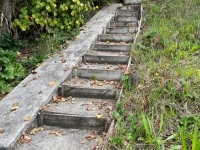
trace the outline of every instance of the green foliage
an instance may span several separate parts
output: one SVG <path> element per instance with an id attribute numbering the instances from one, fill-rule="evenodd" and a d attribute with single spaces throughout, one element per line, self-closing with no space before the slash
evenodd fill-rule
<path id="1" fill-rule="evenodd" d="M 69 0 L 65 1 L 61 0 L 29 0 L 31 1 L 25 0 L 27 1 L 24 1 L 19 13 L 18 18 L 14 20 L 14 25 L 18 27 L 23 31 L 25 31 L 32 28 L 37 28 L 41 31 L 45 30 L 47 31 L 51 31 L 53 27 L 54 28 L 64 30 L 64 29 L 69 31 L 73 28 L 75 27 L 79 27 L 84 24 L 84 20 L 85 14 L 92 10 L 92 1 L 80 0 Z"/>
<path id="2" fill-rule="evenodd" d="M 127 75 L 122 75 L 120 79 L 120 82 L 123 87 L 124 91 L 126 92 L 130 91 L 132 87 L 131 86 L 130 79 L 129 81 L 129 76 Z"/>
<path id="3" fill-rule="evenodd" d="M 5 33 L 3 33 L 0 38 L 0 48 L 4 49 L 5 50 L 10 50 L 15 51 L 22 48 L 26 46 L 27 43 L 24 41 L 22 41 L 18 39 L 12 37 Z"/>
<path id="4" fill-rule="evenodd" d="M 4 93 L 9 92 L 14 85 L 25 75 L 24 69 L 21 64 L 16 61 L 17 60 L 17 56 L 16 52 L 10 51 L 5 51 L 2 49 L 0 49 L 0 93 Z"/>
<path id="5" fill-rule="evenodd" d="M 140 78 L 130 92 L 126 92 L 123 98 L 123 103 L 119 103 L 121 107 L 117 106 L 117 111 L 113 115 L 116 120 L 117 127 L 113 133 L 115 133 L 109 142 L 110 149 L 157 149 L 162 150 L 166 149 L 173 150 L 195 150 L 200 149 L 200 119 L 199 117 L 200 109 L 200 42 L 199 41 L 200 37 L 198 21 L 199 23 L 200 5 L 199 0 L 186 1 L 182 0 L 177 1 L 171 0 L 161 0 L 157 1 L 145 1 L 146 5 L 145 7 L 146 11 L 145 17 L 146 23 L 144 26 L 139 42 L 136 49 L 132 51 L 133 60 L 136 65 L 132 68 L 137 69 L 137 74 Z"/>

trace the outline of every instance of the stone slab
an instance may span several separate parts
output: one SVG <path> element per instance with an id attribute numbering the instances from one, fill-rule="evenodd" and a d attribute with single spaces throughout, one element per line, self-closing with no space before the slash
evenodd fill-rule
<path id="1" fill-rule="evenodd" d="M 110 113 L 114 108 L 116 100 L 104 99 L 84 98 L 82 98 L 74 97 L 74 102 L 70 101 L 60 102 L 57 103 L 53 102 L 48 105 L 48 110 L 42 111 L 40 113 L 38 118 L 39 120 L 40 125 L 56 126 L 65 128 L 84 129 L 100 129 L 104 130 L 105 129 L 106 121 L 108 118 L 110 121 Z M 97 115 L 102 115 L 102 118 L 98 118 Z"/>
<path id="2" fill-rule="evenodd" d="M 119 43 L 118 45 L 114 44 L 105 44 L 107 43 L 103 44 L 102 43 L 100 44 L 94 44 L 94 50 L 99 51 L 105 51 L 120 52 L 118 51 L 124 52 L 125 51 L 126 52 L 130 50 L 130 46 L 132 45 L 129 44 L 125 44 L 127 45 L 123 44 L 120 45 Z"/>
<path id="3" fill-rule="evenodd" d="M 106 41 L 113 42 L 128 42 L 126 43 L 130 42 L 133 42 L 134 38 L 133 36 L 129 35 L 114 35 L 106 34 L 102 34 L 98 36 L 98 40 L 102 42 L 108 42 Z"/>
<path id="4" fill-rule="evenodd" d="M 130 16 L 132 17 L 128 16 L 130 17 L 124 16 L 115 16 L 114 18 L 113 16 L 113 21 L 138 21 L 139 20 L 138 17 L 134 17 Z"/>
<path id="5" fill-rule="evenodd" d="M 30 135 L 31 141 L 32 142 L 26 143 L 19 143 L 11 150 L 90 150 L 94 148 L 96 144 L 95 140 L 87 140 L 85 136 L 93 134 L 93 131 L 89 130 L 68 129 L 64 129 L 56 127 L 50 127 L 44 126 L 44 130 L 42 131 L 37 132 L 35 135 Z M 55 132 L 58 131 L 63 135 L 61 136 L 57 136 L 54 134 L 51 133 L 54 132 Z"/>
<path id="6" fill-rule="evenodd" d="M 77 37 L 75 41 L 69 43 L 69 47 L 62 52 L 62 58 L 66 59 L 65 63 L 62 62 L 59 54 L 55 54 L 52 58 L 50 58 L 40 65 L 36 70 L 37 74 L 32 74 L 27 77 L 4 98 L 0 102 L 0 128 L 6 129 L 4 133 L 0 134 L 0 150 L 9 150 L 15 144 L 17 140 L 21 135 L 21 133 L 27 129 L 34 120 L 41 106 L 45 105 L 49 100 L 62 81 L 64 81 L 70 73 L 72 68 L 78 63 L 80 57 L 89 49 L 91 44 L 96 40 L 97 36 L 103 32 L 103 29 L 108 23 L 114 15 L 116 9 L 122 4 L 113 4 L 102 9 L 88 22 L 84 28 Z M 12 106 L 17 104 L 19 107 L 15 111 L 11 111 Z M 32 117 L 30 121 L 24 121 L 24 117 L 28 116 Z M 67 72 L 66 69 L 70 69 Z"/>
<path id="7" fill-rule="evenodd" d="M 116 98 L 116 90 L 115 90 L 113 85 L 101 86 L 95 87 L 91 86 L 87 87 L 89 86 L 73 85 L 67 84 L 63 84 L 62 86 L 58 88 L 58 95 L 64 97 L 70 97 L 68 96 L 76 97 L 78 96 L 86 98 L 93 98 L 112 99 Z"/>
<path id="8" fill-rule="evenodd" d="M 106 33 L 109 34 L 136 34 L 137 32 L 137 28 L 135 27 L 114 27 L 116 28 L 110 27 L 112 28 L 106 28 Z"/>
<path id="9" fill-rule="evenodd" d="M 106 55 L 108 56 L 104 55 L 100 55 L 90 54 L 85 54 L 84 56 L 84 60 L 89 63 L 101 63 L 116 64 L 127 64 L 129 59 L 129 57 L 127 56 L 120 56 Z"/>
<path id="10" fill-rule="evenodd" d="M 138 21 L 119 21 L 121 22 L 117 21 L 118 22 L 114 21 L 111 21 L 110 23 L 110 27 L 134 27 L 138 26 Z"/>

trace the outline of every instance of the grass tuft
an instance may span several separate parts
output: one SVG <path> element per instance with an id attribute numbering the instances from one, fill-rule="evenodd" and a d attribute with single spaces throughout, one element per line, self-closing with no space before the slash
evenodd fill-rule
<path id="1" fill-rule="evenodd" d="M 114 135 L 110 138 L 109 145 L 109 149 L 157 149 L 167 149 L 174 150 L 178 149 L 189 150 L 196 150 L 200 149 L 199 145 L 200 137 L 200 65 L 200 5 L 199 0 L 161 0 L 156 1 L 144 1 L 146 15 L 144 16 L 146 21 L 144 25 L 143 32 L 139 40 L 136 50 L 132 52 L 134 63 L 133 69 L 137 68 L 137 75 L 139 79 L 130 91 L 125 93 L 123 101 L 118 104 L 117 109 L 114 116 L 117 121 Z"/>

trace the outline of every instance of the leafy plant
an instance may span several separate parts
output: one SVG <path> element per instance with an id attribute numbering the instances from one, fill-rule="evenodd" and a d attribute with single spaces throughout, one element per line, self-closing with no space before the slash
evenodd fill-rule
<path id="1" fill-rule="evenodd" d="M 20 49 L 25 47 L 27 44 L 27 42 L 25 41 L 20 40 L 13 37 L 12 37 L 6 33 L 3 33 L 0 38 L 0 48 L 2 48 L 4 50 L 9 50 L 16 51 Z"/>
<path id="2" fill-rule="evenodd" d="M 37 28 L 41 31 L 45 30 L 50 32 L 52 28 L 57 28 L 62 30 L 64 29 L 70 31 L 71 29 L 75 27 L 79 27 L 84 24 L 84 16 L 88 11 L 92 10 L 92 6 L 93 4 L 91 0 L 88 1 L 84 0 L 70 0 L 66 1 L 58 0 L 33 0 L 29 1 L 27 0 L 26 1 L 21 4 L 23 4 L 21 8 L 17 19 L 15 19 L 14 24 L 15 26 L 20 27 L 21 31 L 25 31 L 32 28 Z"/>
<path id="3" fill-rule="evenodd" d="M 24 77 L 25 73 L 25 71 L 23 67 L 20 63 L 15 60 L 17 60 L 17 56 L 16 52 L 10 51 L 5 51 L 1 49 L 0 50 L 0 93 L 4 93 L 9 92 L 14 85 L 22 78 Z"/>
<path id="4" fill-rule="evenodd" d="M 120 82 L 123 87 L 123 88 L 125 91 L 126 92 L 130 91 L 132 87 L 131 88 L 131 84 L 129 80 L 129 76 L 125 75 L 122 75 L 120 79 Z"/>

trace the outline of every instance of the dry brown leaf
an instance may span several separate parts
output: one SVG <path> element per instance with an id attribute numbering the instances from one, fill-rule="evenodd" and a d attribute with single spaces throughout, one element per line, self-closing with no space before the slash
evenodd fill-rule
<path id="1" fill-rule="evenodd" d="M 30 135 L 35 135 L 36 131 L 37 133 L 37 128 L 35 128 L 30 131 Z"/>
<path id="2" fill-rule="evenodd" d="M 30 71 L 33 73 L 31 74 L 36 74 L 38 73 L 34 70 Z"/>
<path id="3" fill-rule="evenodd" d="M 80 144 L 85 144 L 86 142 L 86 140 L 82 140 L 81 142 L 80 140 Z"/>
<path id="4" fill-rule="evenodd" d="M 99 119 L 104 118 L 104 116 L 99 114 L 100 115 L 96 115 L 97 118 Z"/>
<path id="5" fill-rule="evenodd" d="M 18 58 L 19 56 L 21 59 L 21 53 L 17 51 Z"/>
<path id="6" fill-rule="evenodd" d="M 113 107 L 111 106 L 107 106 L 107 109 L 110 111 L 114 110 L 113 109 Z"/>
<path id="7" fill-rule="evenodd" d="M 41 108 L 40 110 L 48 110 L 50 108 L 50 104 L 48 104 L 42 107 Z"/>
<path id="8" fill-rule="evenodd" d="M 124 75 L 130 75 L 131 74 L 131 70 L 130 69 L 126 69 L 128 70 L 125 70 Z"/>
<path id="9" fill-rule="evenodd" d="M 31 120 L 31 116 L 25 116 L 24 119 L 26 121 L 30 121 Z"/>
<path id="10" fill-rule="evenodd" d="M 92 105 L 93 104 L 92 100 L 91 102 L 86 102 L 83 104 L 81 105 Z"/>
<path id="11" fill-rule="evenodd" d="M 14 102 L 11 108 L 11 111 L 14 111 L 18 109 L 19 107 L 19 106 L 18 102 Z"/>
<path id="12" fill-rule="evenodd" d="M 35 132 L 42 131 L 45 129 L 41 127 L 37 128 L 33 128 L 30 132 L 30 135 L 35 135 L 37 133 Z"/>
<path id="13" fill-rule="evenodd" d="M 24 131 L 23 133 L 19 140 L 17 141 L 20 143 L 27 143 L 31 141 L 31 139 Z"/>
<path id="14" fill-rule="evenodd" d="M 5 131 L 5 129 L 1 128 L 0 129 L 0 134 L 4 133 Z"/>
<path id="15" fill-rule="evenodd" d="M 60 62 L 61 60 L 61 63 L 65 63 L 66 61 L 66 59 L 65 58 L 61 58 Z"/>
<path id="16" fill-rule="evenodd" d="M 85 138 L 88 140 L 92 140 L 96 139 L 96 135 L 92 134 L 88 135 L 87 134 Z"/>
<path id="17" fill-rule="evenodd" d="M 56 84 L 56 82 L 54 81 L 52 81 L 47 84 L 50 86 L 55 86 Z"/>
<path id="18" fill-rule="evenodd" d="M 60 137 L 61 135 L 62 137 L 62 135 L 61 131 L 53 131 L 49 133 L 52 134 L 53 134 Z"/>
<path id="19" fill-rule="evenodd" d="M 92 108 L 88 107 L 87 106 L 85 110 L 89 111 L 94 110 Z"/>

